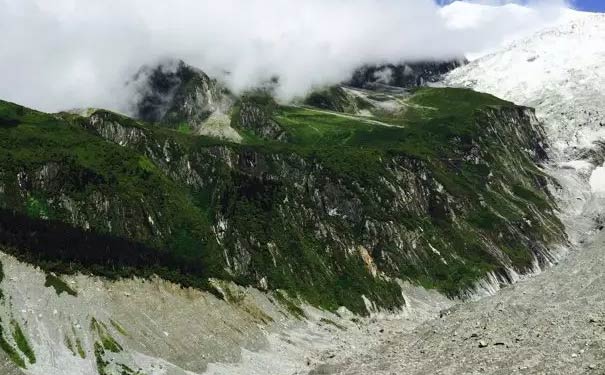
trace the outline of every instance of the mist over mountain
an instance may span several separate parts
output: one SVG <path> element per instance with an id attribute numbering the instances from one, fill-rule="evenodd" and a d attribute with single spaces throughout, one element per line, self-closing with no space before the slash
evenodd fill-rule
<path id="1" fill-rule="evenodd" d="M 498 46 L 508 35 L 537 28 L 558 18 L 564 7 L 560 1 L 543 1 L 528 6 L 478 7 L 468 8 L 466 3 L 457 3 L 441 8 L 431 0 L 312 0 L 294 3 L 280 0 L 229 0 L 218 3 L 211 1 L 178 0 L 167 3 L 138 0 L 81 1 L 0 0 L 0 33 L 12 43 L 4 43 L 0 49 L 0 97 L 47 111 L 55 111 L 77 107 L 102 107 L 128 113 L 124 104 L 133 93 L 124 85 L 143 65 L 154 65 L 165 59 L 181 59 L 224 82 L 236 94 L 279 76 L 276 94 L 283 101 L 303 96 L 314 88 L 337 83 L 349 78 L 354 70 L 364 65 L 450 59 Z"/>

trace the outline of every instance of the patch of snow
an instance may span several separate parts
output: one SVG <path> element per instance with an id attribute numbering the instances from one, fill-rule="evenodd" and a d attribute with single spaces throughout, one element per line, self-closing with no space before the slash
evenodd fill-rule
<path id="1" fill-rule="evenodd" d="M 558 6 L 536 7 L 528 7 L 517 4 L 495 5 L 479 4 L 463 1 L 456 1 L 440 9 L 440 14 L 449 28 L 459 30 L 469 31 L 469 39 L 474 40 L 470 33 L 485 30 L 492 30 L 491 41 L 492 48 L 485 48 L 467 53 L 466 58 L 472 61 L 498 50 L 515 40 L 531 35 L 537 31 L 564 23 L 581 12 Z M 531 62 L 539 58 L 538 54 L 527 57 L 527 61 Z M 502 19 L 506 19 L 508 23 L 504 26 L 498 23 Z M 499 42 L 494 45 L 494 41 Z"/>
<path id="2" fill-rule="evenodd" d="M 447 262 L 439 251 L 429 242 L 428 244 L 433 253 L 434 253 L 439 256 L 441 261 L 445 264 L 447 265 Z"/>
<path id="3" fill-rule="evenodd" d="M 589 181 L 592 193 L 596 193 L 605 194 L 605 166 L 602 166 L 595 169 L 590 177 Z"/>
<path id="4" fill-rule="evenodd" d="M 573 160 L 569 161 L 563 162 L 559 164 L 559 167 L 564 168 L 568 168 L 584 172 L 593 170 L 595 167 L 593 164 L 585 160 Z"/>

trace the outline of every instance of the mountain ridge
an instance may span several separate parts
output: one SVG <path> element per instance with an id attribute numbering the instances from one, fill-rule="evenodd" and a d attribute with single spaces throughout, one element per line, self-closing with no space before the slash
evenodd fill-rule
<path id="1" fill-rule="evenodd" d="M 415 121 L 421 124 L 428 120 L 430 123 L 432 115 L 425 120 L 422 113 L 415 114 L 408 113 L 408 117 L 412 122 L 405 126 L 395 123 L 392 128 L 383 127 L 361 122 L 361 118 L 354 127 L 355 122 L 353 119 L 337 120 L 338 118 L 325 113 L 313 113 L 312 111 L 296 107 L 277 107 L 276 110 L 278 114 L 274 121 L 287 135 L 284 141 L 251 137 L 252 144 L 250 146 L 238 146 L 217 140 L 212 140 L 183 134 L 168 129 L 149 127 L 109 112 L 96 111 L 88 117 L 78 117 L 70 114 L 64 116 L 67 122 L 54 130 L 56 132 L 62 128 L 67 139 L 81 133 L 84 139 L 91 139 L 87 141 L 87 151 L 78 158 L 88 165 L 86 168 L 95 168 L 78 171 L 80 162 L 69 161 L 80 179 L 85 178 L 84 180 L 75 180 L 73 193 L 68 193 L 72 188 L 62 183 L 63 186 L 53 187 L 57 178 L 61 181 L 70 181 L 61 176 L 65 167 L 65 156 L 52 156 L 55 161 L 39 159 L 39 157 L 21 150 L 17 153 L 14 151 L 7 156 L 18 158 L 5 165 L 12 165 L 12 169 L 24 161 L 18 162 L 19 158 L 34 158 L 34 169 L 21 170 L 19 173 L 3 173 L 4 176 L 18 176 L 10 182 L 13 177 L 5 180 L 3 189 L 4 202 L 8 202 L 8 207 L 46 220 L 54 215 L 59 220 L 67 220 L 68 223 L 76 224 L 86 230 L 88 227 L 102 229 L 108 232 L 146 243 L 153 247 L 168 245 L 174 255 L 183 252 L 183 256 L 194 256 L 195 241 L 209 244 L 201 254 L 206 254 L 206 264 L 214 264 L 222 257 L 215 241 L 225 241 L 220 237 L 226 235 L 221 233 L 224 229 L 219 229 L 226 224 L 219 224 L 229 218 L 225 216 L 229 211 L 223 211 L 230 206 L 224 201 L 218 206 L 218 216 L 207 217 L 203 212 L 209 208 L 208 204 L 215 205 L 221 201 L 217 199 L 228 191 L 222 193 L 204 192 L 208 187 L 215 186 L 213 189 L 220 187 L 223 182 L 215 178 L 205 179 L 202 176 L 210 176 L 225 167 L 224 173 L 228 173 L 223 178 L 234 172 L 229 171 L 237 166 L 240 182 L 245 184 L 236 188 L 239 189 L 229 193 L 234 203 L 246 205 L 232 213 L 236 219 L 252 209 L 258 210 L 259 217 L 236 225 L 245 225 L 246 231 L 257 231 L 260 228 L 246 227 L 258 220 L 266 220 L 271 217 L 265 217 L 263 212 L 274 204 L 271 195 L 284 188 L 280 188 L 273 193 L 271 189 L 277 188 L 281 183 L 272 188 L 270 187 L 283 177 L 277 177 L 285 173 L 291 181 L 297 181 L 300 177 L 296 177 L 300 172 L 295 172 L 297 169 L 307 170 L 313 175 L 319 172 L 327 185 L 319 190 L 327 193 L 332 191 L 332 200 L 341 201 L 335 208 L 324 207 L 328 203 L 322 203 L 323 198 L 302 210 L 321 210 L 315 214 L 320 221 L 337 219 L 333 225 L 341 226 L 343 230 L 351 225 L 350 229 L 346 229 L 346 233 L 366 221 L 364 225 L 378 225 L 378 227 L 371 230 L 375 231 L 387 224 L 381 229 L 396 233 L 402 229 L 389 228 L 388 219 L 378 219 L 385 214 L 380 212 L 379 208 L 363 201 L 369 198 L 364 196 L 366 193 L 354 184 L 371 186 L 375 178 L 391 178 L 379 177 L 383 167 L 379 164 L 382 158 L 387 157 L 395 170 L 389 173 L 404 174 L 406 169 L 418 170 L 423 173 L 436 173 L 439 179 L 436 186 L 429 189 L 434 190 L 435 197 L 428 196 L 414 205 L 420 204 L 414 208 L 416 215 L 428 209 L 422 215 L 445 215 L 446 222 L 443 223 L 447 227 L 447 218 L 450 215 L 447 201 L 442 200 L 446 197 L 439 197 L 438 186 L 445 183 L 452 184 L 445 177 L 449 168 L 460 168 L 455 166 L 458 162 L 448 166 L 447 163 L 440 166 L 439 155 L 433 149 L 434 145 L 419 146 L 417 141 L 427 137 L 424 142 L 447 142 L 450 139 L 455 142 L 451 147 L 451 152 L 458 153 L 456 145 L 459 141 L 464 148 L 469 147 L 476 154 L 475 158 L 481 158 L 480 145 L 465 144 L 466 142 L 476 142 L 470 139 L 462 141 L 467 135 L 467 126 L 474 126 L 471 122 L 467 124 L 466 116 L 473 116 L 473 106 L 468 106 L 468 109 L 459 108 L 460 116 L 452 122 L 450 130 L 442 129 L 439 123 L 443 120 L 452 121 L 440 116 L 432 126 L 436 133 L 424 133 L 426 131 L 414 124 Z M 448 91 L 448 89 L 426 89 L 413 95 L 409 102 L 414 102 L 417 97 L 421 104 L 423 101 L 430 101 L 431 105 L 444 106 L 448 112 L 452 103 L 461 103 L 459 100 L 485 100 L 500 103 L 496 99 L 483 98 L 481 96 L 464 92 Z M 530 112 L 526 112 L 524 109 L 510 111 L 502 109 L 482 113 L 476 121 L 494 121 L 505 113 L 510 119 L 504 121 L 501 126 L 508 126 L 507 121 L 532 122 L 534 127 L 537 125 Z M 307 142 L 318 142 L 315 136 L 307 131 L 301 132 L 304 129 L 314 129 L 308 125 L 307 118 L 320 124 L 326 121 L 324 126 L 328 132 L 329 137 L 324 136 L 322 143 L 315 145 Z M 255 256 L 245 255 L 247 252 L 232 259 L 231 271 L 238 273 L 246 270 L 248 262 L 254 261 Z M 96 160 L 92 164 L 87 155 L 91 153 L 93 143 L 108 149 L 102 152 L 108 161 Z M 469 165 L 468 182 L 463 183 L 482 184 L 483 177 L 474 173 L 484 173 L 479 169 L 476 172 L 471 167 L 476 161 L 460 161 Z M 337 147 L 352 160 L 367 166 L 361 169 L 350 165 L 350 162 L 325 147 Z M 84 206 L 80 206 L 88 200 L 87 195 L 78 195 L 79 183 L 91 189 L 92 197 L 96 196 L 91 207 L 87 202 Z M 107 198 L 102 198 L 106 194 L 112 196 L 112 191 L 122 191 L 125 197 L 133 197 L 125 200 L 121 198 L 117 201 L 122 203 L 107 203 Z M 380 190 L 371 193 L 377 194 L 375 199 L 382 201 L 381 194 L 401 194 L 389 183 L 379 189 L 388 189 L 381 193 Z M 238 251 L 242 251 L 243 233 L 233 232 L 231 235 L 237 235 L 233 244 Z M 4 105 L 3 120 L 5 122 L 19 110 Z M 371 208 L 374 212 L 377 222 L 372 223 L 362 219 L 367 213 L 364 211 Z M 284 162 L 294 164 L 276 175 L 271 169 Z M 425 188 L 426 182 L 416 181 L 409 187 L 420 192 Z M 346 240 L 342 238 L 330 246 L 342 246 L 337 244 L 341 241 L 352 243 L 341 250 L 351 246 L 355 248 L 360 245 L 353 245 L 357 241 L 352 238 Z M 130 175 L 129 177 L 117 175 L 113 171 L 122 163 L 124 169 Z M 25 117 L 16 116 L 17 121 L 27 121 L 29 115 L 35 118 L 44 115 L 26 112 Z M 537 197 L 531 198 L 533 193 L 521 193 L 524 188 L 519 187 L 518 197 L 523 197 L 523 194 L 531 194 L 522 199 L 538 199 L 536 202 L 543 202 Z M 18 196 L 14 194 L 20 190 L 30 198 L 20 204 Z M 98 211 L 95 207 L 119 207 L 120 211 Z M 103 138 L 120 147 L 109 152 L 110 144 L 99 143 Z M 176 224 L 176 227 L 190 228 L 176 232 L 172 229 L 180 216 L 183 224 Z M 172 192 L 168 201 L 160 197 L 159 191 Z M 525 147 L 533 148 L 539 159 L 540 147 L 536 142 L 532 147 L 529 144 Z M 10 149 L 18 144 L 24 144 L 12 138 L 12 146 L 6 144 L 3 147 Z M 528 166 L 525 173 L 529 173 L 528 176 L 536 175 L 532 179 L 540 176 Z M 62 191 L 64 204 L 52 197 Z M 265 275 L 262 274 L 253 277 L 254 283 L 260 283 Z M 129 214 L 141 219 L 138 223 L 128 221 Z M 19 133 L 15 133 L 19 129 L 10 128 L 9 139 Z M 350 145 L 338 146 L 342 139 L 349 139 Z M 103 188 L 107 192 L 100 195 L 96 191 L 97 187 L 108 186 Z M 200 191 L 192 196 L 186 190 L 193 188 Z M 346 203 L 343 197 L 349 196 L 353 198 L 353 203 Z M 325 231 L 327 222 L 314 230 Z M 363 311 L 365 308 L 356 301 L 357 311 Z M 360 263 L 356 267 L 362 270 L 370 266 Z M 391 147 L 394 153 L 392 156 L 383 153 Z M 529 162 L 520 154 L 519 164 Z M 498 220 L 486 212 L 485 219 Z M 34 132 L 37 125 L 24 125 Z M 165 201 L 162 206 L 152 203 L 156 198 L 159 202 Z M 308 220 L 302 217 L 299 225 L 308 225 L 304 224 Z M 173 205 L 174 207 L 173 214 L 166 210 Z M 425 230 L 435 224 L 423 224 Z M 287 223 L 273 224 L 280 227 L 289 225 Z M 397 136 L 399 140 L 381 137 L 391 137 L 401 133 Z M 114 155 L 123 161 L 116 163 L 118 159 L 108 157 Z M 295 119 L 294 123 L 285 122 L 285 119 Z M 446 189 L 454 189 L 450 193 L 455 192 L 455 184 Z M 309 203 L 297 202 L 305 208 Z M 61 119 L 51 119 L 41 121 L 61 121 Z M 89 215 L 80 210 L 92 210 Z M 136 196 L 137 191 L 143 192 L 143 196 Z M 403 170 L 396 172 L 402 162 Z M 393 257 L 389 262 L 396 261 L 390 267 L 398 263 Z M 533 267 L 529 262 L 522 267 Z M 316 172 L 310 172 L 318 166 L 321 166 Z M 208 220 L 214 221 L 214 226 L 208 224 Z M 253 267 L 266 267 L 259 263 Z M 289 193 L 283 198 L 292 199 Z M 365 245 L 358 249 L 376 246 Z M 143 206 L 144 212 L 136 213 Z M 205 197 L 198 195 L 203 192 L 203 194 L 210 194 Z M 252 250 L 254 241 L 248 245 Z M 270 286 L 276 281 L 268 280 Z M 448 287 L 456 289 L 455 283 Z M 268 256 L 273 251 L 268 247 Z M 191 235 L 199 236 L 196 241 Z M 335 228 L 330 230 L 333 237 Z M 72 152 L 67 148 L 62 152 Z M 107 166 L 113 166 L 106 170 L 98 168 L 107 168 Z M 493 199 L 501 199 L 495 194 Z M 403 155 L 397 156 L 397 154 L 403 151 Z M 271 242 L 271 236 L 265 240 Z M 181 213 L 192 212 L 183 216 Z M 312 285 L 312 278 L 307 281 Z M 196 204 L 195 200 L 203 199 Z M 536 204 L 547 204 L 545 199 L 544 203 L 535 203 Z M 511 212 L 505 215 L 516 215 Z M 483 230 L 489 230 L 490 227 L 485 227 Z M 227 275 L 220 272 L 216 275 Z M 446 130 L 441 136 L 439 132 Z M 398 210 L 405 209 L 402 205 Z M 40 149 L 35 154 L 40 155 Z M 360 250 L 362 255 L 366 250 Z M 523 256 L 520 259 L 530 259 Z M 276 284 L 279 287 L 283 281 Z M 347 187 L 350 183 L 354 183 L 350 187 Z M 287 190 L 284 190 L 280 194 L 284 194 Z M 270 199 L 263 203 L 263 199 Z M 451 135 L 447 132 L 454 131 Z M 551 222 L 556 226 L 556 221 Z M 77 132 L 70 136 L 71 132 Z M 330 175 L 334 175 L 334 181 Z M 454 194 L 462 194 L 462 191 Z M 17 207 L 25 207 L 26 210 Z M 438 230 L 440 224 L 434 230 Z M 371 237 L 363 241 L 371 240 Z M 429 170 L 436 168 L 433 172 Z M 223 196 L 222 200 L 228 198 Z M 388 221 L 381 224 L 383 220 Z M 404 156 L 406 152 L 409 156 Z M 22 164 L 24 168 L 27 164 Z M 418 187 L 413 187 L 416 183 Z M 150 200 L 151 197 L 158 196 Z M 324 219 L 319 219 L 325 215 Z M 357 258 L 359 262 L 362 258 Z M 278 163 L 273 167 L 272 164 Z M 401 147 L 401 151 L 397 151 Z"/>
<path id="2" fill-rule="evenodd" d="M 256 305 L 244 303 L 247 295 L 259 293 L 288 318 L 304 318 L 306 305 L 344 316 L 399 311 L 409 304 L 403 286 L 406 282 L 437 290 L 452 298 L 469 298 L 498 289 L 557 261 L 567 241 L 548 187 L 552 182 L 542 169 L 547 157 L 544 130 L 532 109 L 466 89 L 421 87 L 357 89 L 339 86 L 318 94 L 321 100 L 292 105 L 279 104 L 266 91 L 251 92 L 233 99 L 226 124 L 240 135 L 238 141 L 199 134 L 203 122 L 178 126 L 182 120 L 208 118 L 208 92 L 194 87 L 183 102 L 196 104 L 196 111 L 175 112 L 184 118 L 148 123 L 102 109 L 48 114 L 0 101 L 0 171 L 0 243 L 3 251 L 19 259 L 5 258 L 12 268 L 28 263 L 41 267 L 34 280 L 46 273 L 45 285 L 31 286 L 37 293 L 56 292 L 59 301 L 86 296 L 90 291 L 74 286 L 100 276 L 108 283 L 153 283 L 158 277 L 175 283 L 174 288 L 206 293 L 242 310 L 258 324 L 269 327 L 277 319 Z M 37 356 L 81 357 L 83 366 L 93 366 L 100 375 L 112 375 L 143 364 L 132 357 L 143 338 L 131 343 L 118 327 L 137 324 L 122 317 L 118 326 L 111 324 L 112 314 L 101 315 L 78 309 L 78 320 L 86 323 L 66 338 L 54 333 L 47 346 L 35 329 L 74 330 L 60 321 L 26 326 L 9 301 L 0 299 L 5 349 L 16 365 L 34 370 L 47 363 L 24 362 L 28 352 L 10 322 L 16 320 Z M 152 353 L 157 358 L 169 358 L 172 364 L 185 369 L 187 365 L 171 355 Z M 164 92 L 177 92 L 182 81 L 169 81 Z M 203 79 L 200 71 L 184 69 Z M 198 371 L 203 365 L 196 361 L 192 369 Z"/>

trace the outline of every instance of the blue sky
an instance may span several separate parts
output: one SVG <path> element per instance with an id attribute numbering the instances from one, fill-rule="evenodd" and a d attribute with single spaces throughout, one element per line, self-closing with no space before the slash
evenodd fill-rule
<path id="1" fill-rule="evenodd" d="M 568 0 L 576 9 L 586 11 L 605 12 L 605 0 Z M 435 0 L 440 4 L 446 4 L 452 2 L 456 0 Z M 522 3 L 526 3 L 526 0 L 519 1 L 509 1 L 511 2 Z M 500 2 L 506 2 L 505 0 Z"/>
<path id="2" fill-rule="evenodd" d="M 575 0 L 574 3 L 575 7 L 581 10 L 605 12 L 605 0 Z"/>

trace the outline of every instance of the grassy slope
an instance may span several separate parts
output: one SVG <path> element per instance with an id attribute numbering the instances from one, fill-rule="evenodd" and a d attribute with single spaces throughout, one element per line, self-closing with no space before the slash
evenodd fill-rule
<path id="1" fill-rule="evenodd" d="M 291 148 L 328 168 L 338 178 L 360 182 L 365 186 L 371 185 L 383 175 L 384 163 L 389 157 L 398 156 L 415 159 L 427 165 L 436 178 L 456 201 L 468 206 L 461 221 L 455 223 L 436 207 L 429 217 L 398 217 L 390 219 L 409 223 L 408 228 L 423 227 L 426 237 L 442 243 L 441 252 L 464 253 L 465 262 L 444 264 L 436 259 L 426 263 L 427 269 L 420 271 L 411 264 L 401 263 L 399 276 L 422 282 L 427 287 L 436 287 L 449 294 L 456 294 L 459 289 L 468 287 L 487 272 L 500 270 L 496 260 L 486 249 L 486 238 L 505 252 L 519 269 L 528 269 L 533 259 L 532 252 L 515 235 L 526 235 L 547 244 L 563 241 L 560 223 L 552 213 L 554 207 L 545 190 L 536 181 L 544 180 L 544 175 L 516 144 L 519 164 L 516 171 L 501 156 L 506 155 L 505 145 L 488 140 L 489 153 L 484 163 L 476 164 L 464 159 L 488 124 L 479 120 L 478 112 L 487 108 L 516 110 L 520 107 L 490 95 L 461 89 L 441 89 L 425 88 L 417 91 L 407 102 L 410 106 L 404 117 L 374 119 L 395 125 L 391 127 L 370 124 L 364 117 L 344 116 L 298 107 L 280 107 L 275 112 L 274 119 L 286 130 Z M 526 218 L 534 219 L 536 210 L 544 213 L 549 221 L 543 226 L 526 227 Z M 490 186 L 488 179 L 510 182 L 513 194 L 499 186 Z M 507 224 L 519 231 L 509 234 L 501 229 Z M 264 142 L 263 147 L 281 147 L 254 139 L 253 143 Z M 519 181 L 530 181 L 530 185 L 521 186 Z M 487 208 L 481 205 L 481 201 L 487 203 Z"/>
<path id="2" fill-rule="evenodd" d="M 108 233 L 104 222 L 97 221 L 96 206 L 92 204 L 81 208 L 81 215 L 90 227 L 103 234 L 131 240 L 147 253 L 139 259 L 127 260 L 126 269 L 111 267 L 98 267 L 98 258 L 89 254 L 66 253 L 65 257 L 82 257 L 84 265 L 74 267 L 87 266 L 89 271 L 99 271 L 108 276 L 119 276 L 131 274 L 148 259 L 152 265 L 158 262 L 158 254 L 152 249 L 159 249 L 161 260 L 157 267 L 170 269 L 147 270 L 143 273 L 157 272 L 176 280 L 182 279 L 183 275 L 170 275 L 173 270 L 186 269 L 190 263 L 198 263 L 201 267 L 192 267 L 197 275 L 203 277 L 221 275 L 206 270 L 213 266 L 215 257 L 212 251 L 216 245 L 210 238 L 208 217 L 192 201 L 188 189 L 174 182 L 163 173 L 146 157 L 134 151 L 109 142 L 80 127 L 54 116 L 38 112 L 9 103 L 0 103 L 0 164 L 1 178 L 8 188 L 0 197 L 0 208 L 28 214 L 32 219 L 41 219 L 56 223 L 70 222 L 71 213 L 60 208 L 60 196 L 67 196 L 77 201 L 86 201 L 96 194 L 108 198 L 116 210 L 108 215 L 113 222 L 112 228 L 127 228 Z M 23 183 L 28 196 L 12 190 L 19 185 L 14 182 L 20 171 L 37 171 L 49 164 L 58 166 L 60 185 L 52 187 L 54 196 L 43 196 L 36 193 L 41 191 L 31 179 Z M 161 220 L 175 229 L 169 234 L 157 237 L 147 221 L 148 212 L 159 211 L 163 212 Z M 34 259 L 50 266 L 57 266 L 52 258 Z M 59 265 L 57 271 L 71 271 Z M 194 285 L 203 284 L 193 280 Z"/>
<path id="3" fill-rule="evenodd" d="M 34 171 L 51 162 L 59 164 L 65 172 L 64 185 L 57 188 L 66 195 L 85 197 L 99 191 L 118 198 L 116 204 L 123 205 L 138 225 L 128 232 L 111 234 L 144 244 L 144 250 L 152 253 L 153 267 L 144 267 L 145 257 L 132 263 L 104 266 L 96 260 L 89 265 L 84 258 L 81 266 L 90 271 L 111 276 L 154 272 L 185 284 L 203 286 L 206 277 L 230 277 L 223 272 L 222 251 L 211 236 L 211 224 L 217 209 L 229 213 L 237 229 L 258 239 L 280 243 L 293 267 L 272 267 L 270 254 L 259 252 L 251 261 L 256 273 L 268 275 L 272 286 L 298 293 L 312 302 L 331 309 L 343 304 L 363 313 L 359 294 L 371 295 L 384 306 L 394 306 L 402 302 L 394 283 L 370 277 L 360 260 L 337 254 L 327 258 L 322 254 L 326 245 L 301 228 L 289 227 L 287 222 L 280 221 L 275 201 L 285 198 L 284 187 L 259 186 L 247 176 L 235 173 L 224 166 L 214 171 L 221 187 L 221 197 L 206 191 L 194 191 L 171 179 L 140 151 L 115 145 L 78 126 L 79 117 L 71 116 L 70 121 L 33 111 L 8 103 L 0 102 L 0 178 L 10 187 L 20 170 Z M 530 261 L 528 248 L 518 248 L 513 238 L 501 237 L 498 228 L 505 222 L 522 222 L 535 205 L 547 211 L 551 208 L 548 198 L 542 191 L 520 186 L 516 187 L 518 201 L 501 191 L 491 190 L 486 183 L 487 173 L 505 174 L 513 173 L 495 160 L 491 168 L 464 162 L 451 163 L 465 154 L 474 136 L 482 132 L 476 111 L 488 107 L 515 107 L 511 104 L 488 95 L 458 89 L 422 89 L 409 100 L 412 105 L 404 117 L 377 119 L 397 126 L 389 127 L 369 123 L 361 119 L 347 118 L 304 108 L 280 106 L 272 109 L 274 120 L 286 131 L 288 142 L 268 141 L 246 133 L 247 145 L 236 145 L 149 126 L 124 118 L 119 120 L 129 126 L 145 129 L 157 140 L 172 139 L 190 153 L 220 145 L 239 152 L 251 151 L 267 155 L 297 155 L 324 168 L 323 172 L 336 179 L 372 187 L 384 174 L 384 161 L 394 157 L 403 157 L 424 163 L 452 196 L 470 207 L 460 223 L 455 223 L 436 208 L 429 217 L 384 217 L 424 229 L 428 238 L 447 242 L 441 250 L 464 252 L 465 262 L 445 265 L 437 259 L 428 262 L 423 271 L 401 259 L 394 276 L 408 278 L 450 293 L 467 286 L 487 271 L 494 270 L 496 262 L 485 252 L 483 241 L 485 235 L 501 245 L 522 266 Z M 25 199 L 16 191 L 0 193 L 0 206 L 44 220 L 68 221 L 68 213 L 52 206 L 53 197 L 31 195 Z M 158 237 L 144 224 L 148 211 L 162 211 L 164 223 L 176 229 L 169 235 Z M 377 218 L 384 214 L 375 202 L 364 202 L 365 212 Z M 54 260 L 37 254 L 32 260 L 56 267 Z M 87 212 L 91 228 L 102 231 L 103 223 L 94 223 L 95 213 Z M 499 211 L 486 210 L 477 203 L 480 197 Z M 539 173 L 528 159 L 524 167 L 527 173 Z M 167 255 L 159 260 L 153 256 L 155 250 Z M 226 238 L 227 245 L 235 245 L 236 238 Z M 237 279 L 242 283 L 254 283 L 246 277 Z M 494 145 L 493 153 L 501 151 Z M 544 241 L 553 240 L 545 234 Z"/>

